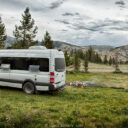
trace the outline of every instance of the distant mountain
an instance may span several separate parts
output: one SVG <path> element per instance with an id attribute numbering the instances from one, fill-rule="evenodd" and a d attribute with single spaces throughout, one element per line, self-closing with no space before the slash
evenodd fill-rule
<path id="1" fill-rule="evenodd" d="M 118 58 L 120 61 L 124 61 L 124 62 L 128 61 L 128 45 L 125 46 L 118 47 L 111 49 L 113 50 L 108 51 L 104 51 L 100 52 L 100 54 L 102 58 L 106 55 L 107 55 L 108 59 L 111 57 L 115 57 L 117 53 L 118 57 Z"/>
<path id="2" fill-rule="evenodd" d="M 77 49 L 75 50 L 83 49 L 81 50 L 85 51 L 90 47 L 92 47 L 95 51 L 99 51 L 99 52 L 103 51 L 107 51 L 111 50 L 115 48 L 114 46 L 104 45 L 95 45 L 83 46 L 79 46 L 67 43 L 59 41 L 54 41 L 54 43 L 55 47 L 62 50 L 63 51 L 68 50 L 66 51 L 71 51 L 73 48 L 73 50 Z"/>
<path id="3" fill-rule="evenodd" d="M 90 45 L 90 47 L 91 47 L 97 51 L 107 51 L 111 50 L 115 48 L 114 46 L 104 45 Z M 88 47 L 89 47 L 89 46 L 88 45 Z"/>
<path id="4" fill-rule="evenodd" d="M 128 45 L 124 45 L 126 46 L 116 47 L 116 48 L 111 51 L 117 53 L 119 53 L 117 54 L 128 59 Z"/>
<path id="5" fill-rule="evenodd" d="M 109 60 L 110 57 L 114 58 L 116 54 L 117 53 L 118 53 L 119 59 L 119 60 L 123 61 L 127 61 L 128 59 L 128 45 L 119 47 L 117 47 L 106 45 L 97 45 L 83 46 L 79 46 L 71 44 L 70 44 L 63 42 L 58 41 L 54 41 L 54 44 L 57 49 L 61 49 L 63 51 L 67 51 L 76 50 L 74 49 L 78 50 L 83 49 L 81 50 L 86 51 L 90 48 L 88 47 L 91 47 L 100 54 L 103 59 L 106 54 Z"/>
<path id="6" fill-rule="evenodd" d="M 71 44 L 64 42 L 58 41 L 54 41 L 54 44 L 55 48 L 60 49 L 63 51 L 69 51 L 74 50 L 78 50 L 83 49 L 81 50 L 85 51 L 89 48 L 85 47 L 83 47 Z"/>
<path id="7" fill-rule="evenodd" d="M 5 44 L 11 44 L 15 42 L 15 38 L 8 36 L 6 42 L 5 40 Z"/>
<path id="8" fill-rule="evenodd" d="M 110 50 L 114 48 L 113 46 L 103 45 L 97 45 L 83 46 L 79 46 L 64 42 L 60 41 L 54 41 L 54 45 L 57 49 L 61 49 L 63 51 L 67 50 L 68 51 L 74 50 L 77 49 L 75 50 L 83 49 L 81 50 L 85 51 L 90 47 L 92 47 L 94 50 L 99 51 L 106 51 Z M 7 46 L 15 42 L 15 39 L 12 37 L 8 36 L 7 41 L 6 39 L 5 43 Z"/>

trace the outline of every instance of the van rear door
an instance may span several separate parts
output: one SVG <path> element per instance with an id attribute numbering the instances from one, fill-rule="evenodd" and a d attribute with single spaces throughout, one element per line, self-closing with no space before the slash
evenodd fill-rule
<path id="1" fill-rule="evenodd" d="M 55 58 L 55 83 L 61 85 L 61 84 L 65 84 L 65 69 L 66 67 L 65 62 L 65 58 Z"/>

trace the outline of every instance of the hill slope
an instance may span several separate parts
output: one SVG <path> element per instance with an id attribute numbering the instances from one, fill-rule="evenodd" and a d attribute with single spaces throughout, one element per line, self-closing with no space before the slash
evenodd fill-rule
<path id="1" fill-rule="evenodd" d="M 119 55 L 128 59 L 128 45 L 124 46 L 118 47 L 112 50 L 112 52 L 118 53 Z"/>
<path id="2" fill-rule="evenodd" d="M 79 46 L 67 43 L 59 41 L 54 41 L 54 43 L 55 47 L 62 50 L 62 51 L 66 50 L 69 51 L 77 49 L 75 50 L 83 49 L 81 50 L 85 51 L 90 47 L 92 47 L 94 50 L 99 51 L 108 51 L 113 49 L 114 47 L 113 46 L 105 45 L 95 45 L 83 46 Z"/>

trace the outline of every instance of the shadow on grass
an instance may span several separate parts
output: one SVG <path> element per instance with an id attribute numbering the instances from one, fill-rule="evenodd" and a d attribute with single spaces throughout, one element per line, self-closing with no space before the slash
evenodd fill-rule
<path id="1" fill-rule="evenodd" d="M 8 90 L 13 91 L 20 91 L 21 93 L 22 89 L 9 87 L 1 86 L 0 87 L 1 90 L 5 90 L 10 91 Z"/>
<path id="2" fill-rule="evenodd" d="M 35 95 L 44 95 L 51 96 L 49 95 L 53 96 L 57 96 L 63 91 L 37 91 L 39 92 L 35 93 Z M 12 91 L 15 92 L 19 92 L 24 93 L 25 95 L 29 95 L 30 94 L 26 94 L 23 92 L 23 90 L 18 88 L 14 88 L 10 87 L 0 86 L 0 90 L 3 90 L 9 92 L 9 91 L 12 92 Z"/>

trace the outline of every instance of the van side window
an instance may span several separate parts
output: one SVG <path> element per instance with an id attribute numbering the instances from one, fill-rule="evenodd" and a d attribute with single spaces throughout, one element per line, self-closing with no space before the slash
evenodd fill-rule
<path id="1" fill-rule="evenodd" d="M 0 60 L 0 65 L 3 64 L 10 64 L 11 65 L 11 69 L 14 70 L 29 70 L 29 65 L 39 65 L 40 66 L 39 70 L 43 72 L 49 72 L 49 59 L 47 58 L 25 58 L 19 57 L 21 58 L 15 57 L 1 57 Z"/>
<path id="2" fill-rule="evenodd" d="M 49 59 L 40 59 L 40 71 L 49 72 Z"/>
<path id="3" fill-rule="evenodd" d="M 11 61 L 11 69 L 16 70 L 28 70 L 29 63 L 29 59 L 27 58 L 12 58 Z"/>
<path id="4" fill-rule="evenodd" d="M 0 59 L 0 65 L 3 64 L 10 64 L 10 61 L 8 57 L 3 57 L 1 58 Z"/>
<path id="5" fill-rule="evenodd" d="M 46 72 L 49 72 L 49 59 L 45 58 L 30 58 L 30 64 L 28 65 L 40 65 L 40 69 L 39 67 L 40 71 Z"/>

